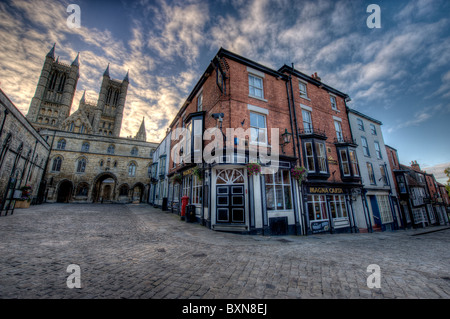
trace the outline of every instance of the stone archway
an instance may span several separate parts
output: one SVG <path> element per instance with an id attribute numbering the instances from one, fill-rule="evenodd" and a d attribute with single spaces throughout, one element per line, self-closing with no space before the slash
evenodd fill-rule
<path id="1" fill-rule="evenodd" d="M 72 182 L 68 180 L 65 180 L 61 182 L 58 187 L 57 200 L 58 203 L 68 203 L 71 199 L 72 198 L 73 186 Z"/>
<path id="2" fill-rule="evenodd" d="M 144 195 L 145 186 L 141 183 L 139 182 L 134 185 L 132 189 L 132 202 L 135 203 L 141 203 Z"/>
<path id="3" fill-rule="evenodd" d="M 116 200 L 116 188 L 118 183 L 117 178 L 114 174 L 107 172 L 100 174 L 94 179 L 92 189 L 92 200 L 94 203 L 99 202 L 104 202 L 105 200 L 109 202 Z"/>

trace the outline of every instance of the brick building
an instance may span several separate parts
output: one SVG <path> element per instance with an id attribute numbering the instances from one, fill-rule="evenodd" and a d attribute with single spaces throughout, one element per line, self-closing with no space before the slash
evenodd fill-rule
<path id="1" fill-rule="evenodd" d="M 287 234 L 307 234 L 319 232 L 354 231 L 356 227 L 353 204 L 355 190 L 361 188 L 359 175 L 348 161 L 342 161 L 341 156 L 349 158 L 356 147 L 351 138 L 345 102 L 347 95 L 322 83 L 317 75 L 309 76 L 287 66 L 274 70 L 221 48 L 192 91 L 170 126 L 172 140 L 169 164 L 169 206 L 173 212 L 180 213 L 180 198 L 187 196 L 198 220 L 210 229 L 254 233 Z M 307 179 L 303 184 L 294 179 L 291 170 L 297 166 L 304 166 L 308 172 Z M 261 161 L 262 174 L 249 174 L 249 163 Z M 231 134 L 230 129 L 241 129 L 245 134 Z M 352 174 L 343 176 L 342 172 L 348 168 Z M 200 155 L 211 154 L 214 161 Z M 182 134 L 184 128 L 190 134 Z"/>
<path id="2" fill-rule="evenodd" d="M 40 187 L 50 149 L 49 145 L 15 106 L 2 90 L 0 90 L 0 199 L 0 214 L 10 212 L 15 208 L 15 199 L 20 198 L 22 193 L 20 190 L 24 185 L 31 185 L 31 199 L 34 203 L 42 200 L 44 188 Z"/>

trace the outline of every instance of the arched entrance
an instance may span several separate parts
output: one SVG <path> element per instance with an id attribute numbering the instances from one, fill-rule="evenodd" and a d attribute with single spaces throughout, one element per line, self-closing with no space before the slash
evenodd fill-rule
<path id="1" fill-rule="evenodd" d="M 57 198 L 57 202 L 60 203 L 68 203 L 72 197 L 73 185 L 69 180 L 64 180 L 59 184 Z"/>
<path id="2" fill-rule="evenodd" d="M 132 202 L 134 203 L 138 203 L 142 202 L 143 197 L 144 193 L 144 185 L 141 183 L 137 183 L 133 186 L 132 193 Z"/>
<path id="3" fill-rule="evenodd" d="M 94 179 L 92 193 L 92 199 L 94 203 L 97 202 L 114 201 L 115 199 L 116 187 L 117 183 L 117 179 L 115 175 L 111 173 L 101 173 Z"/>

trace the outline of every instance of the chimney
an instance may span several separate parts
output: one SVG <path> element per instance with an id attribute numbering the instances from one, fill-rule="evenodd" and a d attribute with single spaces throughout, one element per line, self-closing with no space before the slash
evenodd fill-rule
<path id="1" fill-rule="evenodd" d="M 312 77 L 312 78 L 320 82 L 321 80 L 321 79 L 317 74 L 317 72 L 316 72 L 310 76 Z"/>
<path id="2" fill-rule="evenodd" d="M 412 161 L 411 164 L 411 168 L 416 171 L 420 171 L 420 165 L 416 162 L 418 161 Z"/>

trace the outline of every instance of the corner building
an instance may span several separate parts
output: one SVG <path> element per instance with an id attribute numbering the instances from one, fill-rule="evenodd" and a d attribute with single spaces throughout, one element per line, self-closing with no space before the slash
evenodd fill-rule
<path id="1" fill-rule="evenodd" d="M 307 234 L 323 232 L 356 231 L 352 199 L 353 190 L 361 187 L 359 175 L 353 174 L 345 180 L 340 177 L 344 164 L 337 155 L 340 149 L 347 154 L 357 146 L 350 139 L 350 131 L 345 108 L 345 100 L 348 96 L 322 83 L 317 76 L 310 77 L 286 66 L 277 71 L 221 48 L 202 76 L 170 125 L 171 141 L 171 156 L 169 160 L 169 190 L 168 199 L 169 209 L 180 215 L 182 197 L 189 198 L 189 209 L 194 209 L 196 218 L 202 224 L 214 230 L 248 233 L 277 234 Z M 275 164 L 280 169 L 262 174 L 249 174 L 248 164 L 255 161 L 253 153 L 258 152 L 259 158 L 269 158 L 274 154 L 279 153 L 278 160 L 261 165 L 263 170 Z M 303 184 L 292 178 L 292 168 L 304 165 L 308 171 L 308 178 Z M 204 138 L 204 132 L 214 128 L 224 133 L 224 138 Z M 212 150 L 215 162 L 207 162 L 201 155 L 204 150 Z M 243 129 L 247 135 L 226 135 L 227 129 Z M 191 133 L 186 137 L 178 133 L 184 128 Z M 309 117 L 302 110 L 308 111 Z"/>

